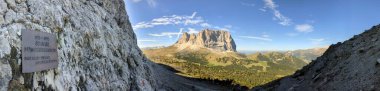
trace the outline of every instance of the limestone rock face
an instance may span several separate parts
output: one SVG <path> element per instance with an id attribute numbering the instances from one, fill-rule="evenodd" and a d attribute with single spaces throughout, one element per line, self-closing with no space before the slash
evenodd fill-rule
<path id="1" fill-rule="evenodd" d="M 155 79 L 153 77 L 150 64 L 138 48 L 136 38 L 128 18 L 125 8 L 124 0 L 0 0 L 0 90 L 3 91 L 8 89 L 17 91 L 30 90 L 56 90 L 60 91 L 79 90 L 99 91 L 106 90 L 118 90 L 122 91 L 139 90 L 148 91 L 153 90 L 157 87 Z M 29 73 L 21 73 L 21 29 L 41 31 L 57 35 L 59 62 L 58 68 L 39 72 Z"/>
<path id="2" fill-rule="evenodd" d="M 183 33 L 180 39 L 173 45 L 181 49 L 188 48 L 196 49 L 201 47 L 208 48 L 219 51 L 231 51 L 236 52 L 236 46 L 234 41 L 229 32 L 225 31 L 218 31 L 210 30 L 206 29 L 201 31 L 197 34 L 195 34 Z"/>
<path id="3" fill-rule="evenodd" d="M 254 90 L 265 90 L 288 91 L 329 91 L 333 90 L 340 91 L 357 90 L 372 91 L 376 91 L 380 90 L 380 66 L 378 62 L 380 55 L 380 39 L 380 25 L 377 25 L 359 35 L 356 35 L 352 38 L 342 43 L 338 43 L 330 46 L 322 56 L 313 61 L 302 69 L 298 71 L 294 74 L 290 76 L 277 80 L 263 86 L 255 88 Z"/>

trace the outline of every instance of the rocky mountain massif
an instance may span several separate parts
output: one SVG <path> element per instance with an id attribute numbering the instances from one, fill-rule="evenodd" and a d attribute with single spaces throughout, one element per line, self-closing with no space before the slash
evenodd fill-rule
<path id="1" fill-rule="evenodd" d="M 11 90 L 11 91 L 38 90 L 57 90 L 62 91 L 75 90 L 87 90 L 91 91 L 108 90 L 119 90 L 123 91 L 132 90 L 142 90 L 147 91 L 156 89 L 159 87 L 152 71 L 152 66 L 143 55 L 137 45 L 136 37 L 133 31 L 126 12 L 123 0 L 0 0 L 0 91 Z M 57 35 L 59 62 L 58 68 L 39 72 L 29 73 L 21 73 L 21 29 L 37 31 L 41 31 Z"/>
<path id="2" fill-rule="evenodd" d="M 340 42 L 329 47 L 326 52 L 301 70 L 298 71 L 294 74 L 272 82 L 262 86 L 256 88 L 253 90 L 268 90 L 287 91 L 291 90 L 300 91 L 328 91 L 332 90 L 343 91 L 358 91 L 362 90 L 367 91 L 375 91 L 380 90 L 380 51 L 380 25 L 377 25 L 368 30 L 361 34 L 357 35 L 350 39 L 340 44 Z"/>
<path id="3" fill-rule="evenodd" d="M 183 33 L 180 39 L 173 45 L 181 49 L 189 48 L 194 49 L 203 48 L 207 48 L 219 51 L 229 51 L 236 52 L 236 46 L 234 41 L 229 32 L 225 31 L 215 31 L 207 29 L 201 31 L 197 34 L 195 34 Z"/>

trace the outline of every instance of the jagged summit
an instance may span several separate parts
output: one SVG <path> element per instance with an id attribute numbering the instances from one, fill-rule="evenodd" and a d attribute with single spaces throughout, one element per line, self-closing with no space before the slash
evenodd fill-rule
<path id="1" fill-rule="evenodd" d="M 329 91 L 333 90 L 340 91 L 354 91 L 358 90 L 371 91 L 380 91 L 380 51 L 380 40 L 379 42 L 380 34 L 380 25 L 377 25 L 368 30 L 361 34 L 357 35 L 350 39 L 342 43 L 338 43 L 330 46 L 323 55 L 315 60 L 292 75 L 283 78 L 272 82 L 263 86 L 255 88 L 254 90 L 287 91 Z"/>
<path id="2" fill-rule="evenodd" d="M 182 34 L 181 38 L 173 45 L 177 47 L 180 49 L 190 48 L 192 49 L 203 48 L 207 48 L 218 51 L 231 51 L 236 52 L 236 46 L 234 41 L 229 32 L 225 31 L 217 30 L 212 30 L 206 29 L 201 31 L 197 34 L 190 34 L 186 32 Z"/>

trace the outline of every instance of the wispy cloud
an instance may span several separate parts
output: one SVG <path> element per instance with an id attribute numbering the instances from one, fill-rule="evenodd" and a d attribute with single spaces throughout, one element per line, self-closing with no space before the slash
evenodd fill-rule
<path id="1" fill-rule="evenodd" d="M 145 21 L 137 23 L 137 24 L 133 26 L 134 30 L 137 30 L 147 28 L 151 28 L 156 26 L 169 25 L 193 25 L 200 24 L 204 23 L 204 21 L 202 17 L 196 17 L 197 12 L 193 12 L 192 15 L 177 15 L 165 16 L 158 18 L 152 19 L 151 21 L 145 22 Z"/>
<path id="2" fill-rule="evenodd" d="M 274 0 L 264 0 L 265 6 L 264 8 L 267 9 L 273 10 L 272 11 L 274 15 L 274 19 L 279 21 L 279 24 L 286 26 L 291 25 L 292 23 L 291 19 L 285 16 L 278 10 L 277 9 L 278 5 L 274 4 L 276 3 L 272 1 Z"/>
<path id="3" fill-rule="evenodd" d="M 269 38 L 270 36 L 266 34 L 263 34 L 262 37 Z"/>
<path id="4" fill-rule="evenodd" d="M 312 44 L 317 45 L 319 45 L 325 42 L 326 39 L 322 38 L 311 38 L 313 39 L 308 39 L 310 40 Z"/>
<path id="5" fill-rule="evenodd" d="M 259 10 L 264 12 L 268 11 L 266 9 L 262 8 L 261 8 Z"/>
<path id="6" fill-rule="evenodd" d="M 165 37 L 166 36 L 170 38 L 173 38 L 173 36 L 177 36 L 178 39 L 183 32 L 184 28 L 180 28 L 178 32 L 168 32 L 154 33 L 148 34 L 148 35 L 156 37 Z"/>
<path id="7" fill-rule="evenodd" d="M 273 41 L 273 39 L 269 38 L 269 35 L 265 35 L 261 37 L 255 36 L 240 36 L 238 37 L 245 38 L 254 39 L 266 41 Z"/>
<path id="8" fill-rule="evenodd" d="M 179 33 L 178 31 L 177 38 L 181 37 L 180 36 L 181 33 L 182 35 L 184 28 L 180 28 Z"/>
<path id="9" fill-rule="evenodd" d="M 231 29 L 232 27 L 232 25 L 226 25 L 223 27 Z"/>
<path id="10" fill-rule="evenodd" d="M 312 25 L 308 24 L 300 24 L 295 26 L 295 30 L 299 31 L 297 32 L 302 32 L 306 33 L 314 31 L 314 27 Z"/>
<path id="11" fill-rule="evenodd" d="M 203 27 L 208 28 L 212 26 L 211 24 L 207 23 L 201 23 L 203 24 L 199 24 Z"/>
<path id="12" fill-rule="evenodd" d="M 133 29 L 136 30 L 146 28 L 151 28 L 157 25 L 158 24 L 154 25 L 151 23 L 144 22 L 140 22 L 133 26 Z"/>
<path id="13" fill-rule="evenodd" d="M 189 31 L 187 32 L 191 34 L 192 33 L 198 33 L 200 32 L 193 28 L 188 28 Z"/>
<path id="14" fill-rule="evenodd" d="M 272 11 L 274 15 L 273 20 L 275 20 L 279 21 L 279 24 L 286 26 L 292 25 L 293 24 L 292 19 L 289 18 L 285 16 L 276 8 L 280 7 L 272 0 L 263 0 L 265 4 L 263 8 L 258 9 L 264 12 L 268 11 L 265 9 L 268 9 Z M 314 31 L 314 27 L 312 25 L 308 24 L 297 24 L 299 25 L 295 25 L 295 29 L 296 31 L 306 33 Z M 299 34 L 295 33 L 289 33 L 285 35 L 292 36 L 296 36 Z M 314 22 L 315 21 L 311 22 L 314 23 Z"/>
<path id="15" fill-rule="evenodd" d="M 149 6 L 154 7 L 158 6 L 157 5 L 157 4 L 156 0 L 146 0 L 146 2 L 147 2 Z"/>
<path id="16" fill-rule="evenodd" d="M 178 34 L 179 35 L 182 33 L 174 32 L 161 32 L 163 33 L 153 34 L 149 34 L 147 35 L 158 37 L 165 37 L 166 36 L 170 38 L 173 38 L 173 36 L 177 36 L 178 38 Z"/>
<path id="17" fill-rule="evenodd" d="M 175 25 L 180 25 L 184 26 L 191 25 L 199 26 L 205 28 L 217 29 L 218 30 L 230 31 L 232 27 L 232 25 L 226 25 L 222 27 L 216 26 L 213 25 L 206 22 L 205 21 L 201 16 L 197 16 L 197 12 L 194 12 L 190 15 L 177 15 L 165 16 L 158 18 L 153 19 L 150 21 L 144 21 L 140 22 L 135 25 L 133 25 L 133 29 L 136 30 L 138 30 L 148 28 L 153 28 L 157 26 Z"/>
<path id="18" fill-rule="evenodd" d="M 213 27 L 214 29 L 226 31 L 230 31 L 232 27 L 232 25 L 225 25 L 224 27 L 214 26 Z"/>

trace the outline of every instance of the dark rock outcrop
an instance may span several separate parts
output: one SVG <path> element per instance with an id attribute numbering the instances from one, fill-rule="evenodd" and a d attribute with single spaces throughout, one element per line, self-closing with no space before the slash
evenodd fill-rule
<path id="1" fill-rule="evenodd" d="M 210 30 L 206 29 L 201 31 L 197 34 L 195 34 L 183 33 L 182 36 L 174 45 L 180 49 L 191 48 L 191 49 L 204 48 L 208 48 L 213 50 L 222 51 L 231 51 L 236 52 L 236 46 L 234 41 L 229 32 L 225 31 L 218 31 Z"/>
<path id="2" fill-rule="evenodd" d="M 322 56 L 318 58 L 302 69 L 298 71 L 294 74 L 272 82 L 262 86 L 254 88 L 254 90 L 265 90 L 288 91 L 329 91 L 333 90 L 342 91 L 357 91 L 361 90 L 368 91 L 376 91 L 380 90 L 380 64 L 376 61 L 380 59 L 380 25 L 377 25 L 359 35 L 356 35 L 352 38 L 342 43 L 338 43 L 330 46 Z"/>

